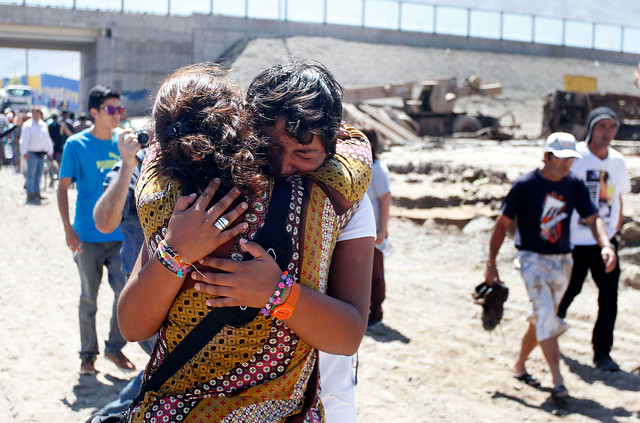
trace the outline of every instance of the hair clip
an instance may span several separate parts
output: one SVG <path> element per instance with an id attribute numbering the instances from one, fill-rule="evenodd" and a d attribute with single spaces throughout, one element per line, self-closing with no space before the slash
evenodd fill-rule
<path id="1" fill-rule="evenodd" d="M 167 129 L 167 134 L 170 139 L 174 139 L 181 136 L 186 135 L 191 131 L 190 125 L 184 118 L 180 120 L 169 125 Z"/>

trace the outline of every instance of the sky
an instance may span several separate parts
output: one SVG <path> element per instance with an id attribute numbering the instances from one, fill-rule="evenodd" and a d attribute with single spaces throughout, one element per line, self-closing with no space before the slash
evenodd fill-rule
<path id="1" fill-rule="evenodd" d="M 599 48 L 640 53 L 640 0 L 608 0 L 606 8 L 602 7 L 602 0 L 486 0 L 446 0 L 446 6 L 432 7 L 439 2 L 424 0 L 403 0 L 402 11 L 397 6 L 398 0 L 164 0 L 25 0 L 28 6 L 74 7 L 86 9 L 120 10 L 123 4 L 126 12 L 166 14 L 169 8 L 172 14 L 189 15 L 194 12 L 208 14 L 213 4 L 215 14 L 274 19 L 285 18 L 284 4 L 288 4 L 286 18 L 296 21 L 324 22 L 352 25 L 361 25 L 363 18 L 367 26 L 394 29 L 402 28 L 409 30 L 432 32 L 436 24 L 436 32 L 455 35 L 465 35 L 468 28 L 475 36 L 530 41 L 533 36 L 536 42 L 560 44 L 564 34 L 565 43 L 573 46 L 590 48 L 593 39 Z M 0 77 L 24 76 L 28 57 L 28 71 L 32 76 L 44 73 L 75 79 L 80 79 L 80 52 L 0 48 Z M 500 34 L 500 14 L 496 11 L 503 11 L 503 34 Z M 4 4 L 22 4 L 22 0 L 0 1 Z M 621 25 L 629 27 L 622 36 Z M 538 16 L 534 25 L 529 15 Z M 567 20 L 564 27 L 561 19 Z M 597 23 L 595 34 L 593 23 Z M 467 9 L 473 10 L 469 15 Z"/>

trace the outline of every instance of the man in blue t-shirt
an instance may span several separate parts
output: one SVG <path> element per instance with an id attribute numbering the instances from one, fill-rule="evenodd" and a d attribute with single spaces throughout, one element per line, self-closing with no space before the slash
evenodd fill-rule
<path id="1" fill-rule="evenodd" d="M 130 129 L 125 129 L 120 135 L 118 141 L 118 148 L 122 158 L 111 170 L 107 175 L 103 184 L 104 192 L 94 207 L 93 214 L 97 229 L 105 233 L 109 233 L 119 227 L 124 236 L 120 254 L 122 262 L 121 268 L 127 281 L 132 271 L 137 257 L 145 241 L 144 235 L 137 212 L 134 190 L 147 149 L 142 148 L 137 135 Z M 140 372 L 119 393 L 118 398 L 104 406 L 99 412 L 117 413 L 127 409 L 139 391 L 141 386 L 144 372 Z M 138 343 L 151 356 L 156 339 L 156 335 Z"/>
<path id="2" fill-rule="evenodd" d="M 567 133 L 553 133 L 547 138 L 542 167 L 522 176 L 515 181 L 503 204 L 501 213 L 498 217 L 490 239 L 489 253 L 484 277 L 487 284 L 500 283 L 496 262 L 498 252 L 513 221 L 517 219 L 515 242 L 518 252 L 516 263 L 525 284 L 533 309 L 528 328 L 522 340 L 520 352 L 513 368 L 514 375 L 518 380 L 535 387 L 540 386 L 540 382 L 526 371 L 525 363 L 535 346 L 539 344 L 551 371 L 553 381 L 552 398 L 556 400 L 565 400 L 569 395 L 560 372 L 560 353 L 557 338 L 570 327 L 557 314 L 558 306 L 567 287 L 573 263 L 571 255 L 572 246 L 570 240 L 570 218 L 574 209 L 585 220 L 602 249 L 601 256 L 606 268 L 610 271 L 615 267 L 616 255 L 610 244 L 604 224 L 592 202 L 585 184 L 569 173 L 575 158 L 580 156 L 576 149 L 575 137 Z"/>
<path id="3" fill-rule="evenodd" d="M 81 293 L 79 305 L 79 311 L 81 346 L 80 353 L 81 362 L 80 374 L 96 374 L 94 363 L 99 352 L 95 320 L 98 290 L 102 277 L 103 267 L 107 267 L 109 283 L 114 292 L 114 300 L 109 334 L 105 344 L 105 356 L 123 370 L 133 370 L 135 367 L 121 351 L 126 343 L 119 330 L 116 309 L 119 296 L 125 284 L 125 279 L 121 267 L 120 252 L 123 236 L 119 229 L 107 234 L 97 231 L 93 217 L 93 208 L 103 192 L 103 183 L 108 172 L 121 157 L 117 146 L 118 134 L 115 130 L 124 109 L 121 105 L 120 93 L 108 87 L 98 85 L 90 91 L 88 109 L 94 120 L 93 126 L 68 138 L 63 152 L 57 196 L 58 206 L 65 232 L 67 245 L 73 252 L 81 280 Z M 76 183 L 77 195 L 74 222 L 70 222 L 69 212 L 68 189 L 72 182 Z"/>

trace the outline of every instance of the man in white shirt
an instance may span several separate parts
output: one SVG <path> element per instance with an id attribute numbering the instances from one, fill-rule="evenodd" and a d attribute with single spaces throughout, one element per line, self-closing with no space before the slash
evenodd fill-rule
<path id="1" fill-rule="evenodd" d="M 622 194 L 631 191 L 630 181 L 623 155 L 615 150 L 610 145 L 616 134 L 620 124 L 614 111 L 606 107 L 598 107 L 591 112 L 587 119 L 588 132 L 585 141 L 578 144 L 576 149 L 582 156 L 573 163 L 571 171 L 577 177 L 585 181 L 592 199 L 605 223 L 610 244 L 617 253 L 618 245 L 615 235 L 620 229 L 622 222 Z M 613 340 L 613 334 L 617 311 L 617 300 L 620 271 L 619 262 L 612 272 L 606 272 L 601 260 L 599 260 L 601 250 L 589 229 L 581 219 L 574 213 L 571 222 L 571 241 L 574 246 L 573 255 L 574 264 L 569 285 L 558 309 L 558 316 L 564 318 L 572 301 L 580 292 L 585 279 L 589 270 L 599 290 L 597 319 L 593 331 L 592 341 L 594 353 L 594 363 L 597 368 L 608 371 L 618 371 L 620 366 L 610 357 Z"/>
<path id="2" fill-rule="evenodd" d="M 27 199 L 27 204 L 39 204 L 43 198 L 40 193 L 40 182 L 43 171 L 45 155 L 51 158 L 53 154 L 53 144 L 49 134 L 48 127 L 44 121 L 42 110 L 35 107 L 32 111 L 32 117 L 23 124 L 20 137 L 20 154 L 23 156 L 27 163 L 26 183 Z"/>

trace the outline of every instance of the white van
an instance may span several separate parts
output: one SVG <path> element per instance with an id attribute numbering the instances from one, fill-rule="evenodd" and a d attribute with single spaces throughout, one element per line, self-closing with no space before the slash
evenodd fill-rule
<path id="1" fill-rule="evenodd" d="M 8 106 L 15 110 L 22 111 L 27 111 L 32 107 L 33 92 L 31 87 L 27 85 L 8 85 L 4 87 L 6 95 L 6 99 Z"/>

